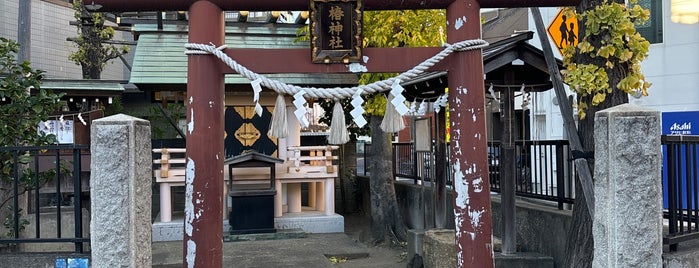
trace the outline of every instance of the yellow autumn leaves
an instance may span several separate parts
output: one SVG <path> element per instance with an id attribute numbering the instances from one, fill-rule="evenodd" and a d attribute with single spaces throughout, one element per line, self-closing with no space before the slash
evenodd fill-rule
<path id="1" fill-rule="evenodd" d="M 577 47 L 569 47 L 563 50 L 563 63 L 566 68 L 562 73 L 564 80 L 579 96 L 578 111 L 580 119 L 585 119 L 587 106 L 583 99 L 587 96 L 591 96 L 591 105 L 597 105 L 603 102 L 608 94 L 612 93 L 613 88 L 609 83 L 609 77 L 607 71 L 619 67 L 623 68 L 622 77 L 614 87 L 624 92 L 631 94 L 639 92 L 645 96 L 649 95 L 647 91 L 651 84 L 646 80 L 640 69 L 640 62 L 647 57 L 650 43 L 637 32 L 635 26 L 643 24 L 649 17 L 649 11 L 643 8 L 634 1 L 630 1 L 628 6 L 615 3 L 605 3 L 585 12 L 581 15 L 577 15 L 585 24 L 586 30 Z M 603 65 L 576 63 L 575 56 L 582 56 L 589 57 L 589 62 L 603 62 Z M 571 7 L 565 12 L 575 12 Z"/>

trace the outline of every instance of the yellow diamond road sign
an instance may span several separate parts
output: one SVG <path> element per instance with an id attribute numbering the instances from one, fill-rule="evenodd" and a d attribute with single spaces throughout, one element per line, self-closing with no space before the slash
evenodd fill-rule
<path id="1" fill-rule="evenodd" d="M 569 46 L 576 46 L 578 43 L 579 32 L 578 27 L 578 23 L 577 19 L 572 12 L 564 12 L 564 9 L 560 9 L 556 16 L 546 29 L 550 37 L 561 54 L 562 54 L 563 49 Z"/>

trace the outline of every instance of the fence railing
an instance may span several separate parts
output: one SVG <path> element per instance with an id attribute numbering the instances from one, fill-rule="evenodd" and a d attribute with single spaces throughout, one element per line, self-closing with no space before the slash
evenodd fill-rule
<path id="1" fill-rule="evenodd" d="M 665 216 L 668 220 L 668 234 L 664 236 L 663 243 L 669 245 L 671 251 L 677 250 L 677 246 L 680 242 L 699 238 L 699 136 L 676 136 L 662 136 L 661 140 L 663 145 L 663 183 Z"/>
<path id="2" fill-rule="evenodd" d="M 663 238 L 663 243 L 669 246 L 670 250 L 676 250 L 679 243 L 688 240 L 699 239 L 699 136 L 663 136 L 661 138 L 663 150 L 663 192 L 664 216 L 667 220 L 668 231 Z M 568 142 L 564 140 L 554 140 L 552 141 L 519 141 L 515 143 L 516 161 L 514 175 L 516 182 L 516 194 L 520 196 L 557 202 L 559 209 L 563 209 L 565 204 L 572 204 L 574 200 L 574 174 Z M 424 160 L 432 155 L 413 152 L 411 143 L 394 143 L 393 148 L 394 173 L 397 178 L 408 178 L 416 183 L 432 181 L 434 166 L 435 161 Z M 501 173 L 500 142 L 489 142 L 487 152 L 491 191 L 500 192 Z M 445 172 L 447 176 L 447 185 L 453 185 L 452 172 Z M 366 155 L 369 151 L 364 150 L 364 162 L 368 159 Z M 370 144 L 365 144 L 365 148 L 369 148 Z"/>
<path id="3" fill-rule="evenodd" d="M 516 159 L 514 174 L 514 178 L 516 182 L 516 194 L 520 196 L 557 202 L 559 209 L 563 209 L 564 204 L 573 204 L 573 171 L 570 156 L 570 149 L 566 140 L 548 140 L 546 141 L 517 141 L 515 145 Z M 424 182 L 428 184 L 434 180 L 435 162 L 433 152 L 415 152 L 411 143 L 393 143 L 393 172 L 397 179 L 410 179 L 416 184 Z M 488 168 L 491 191 L 500 192 L 502 162 L 500 158 L 500 142 L 489 142 L 487 150 L 488 158 Z M 447 185 L 452 185 L 453 179 L 450 172 L 446 172 L 447 176 Z M 447 146 L 447 156 L 449 155 Z"/>
<path id="4" fill-rule="evenodd" d="M 515 169 L 513 173 L 515 182 L 515 192 L 519 196 L 551 201 L 556 202 L 559 209 L 563 209 L 564 204 L 572 204 L 574 200 L 574 177 L 569 144 L 567 140 L 549 140 L 535 141 L 528 140 L 514 142 L 515 152 Z M 501 175 L 503 164 L 500 158 L 500 141 L 488 142 L 488 154 L 489 174 L 492 192 L 500 192 Z"/>
<path id="5" fill-rule="evenodd" d="M 83 253 L 85 243 L 90 241 L 89 237 L 82 236 L 88 226 L 83 223 L 83 199 L 88 196 L 82 193 L 88 191 L 90 185 L 83 185 L 81 175 L 85 168 L 89 170 L 89 164 L 83 165 L 83 156 L 82 151 L 90 148 L 85 145 L 57 145 L 53 146 L 19 147 L 0 147 L 0 154 L 3 185 L 9 187 L 3 193 L 0 208 L 7 216 L 1 220 L 5 223 L 3 227 L 8 232 L 0 234 L 0 246 L 11 251 L 20 244 L 50 243 L 74 243 L 74 252 Z M 43 236 L 42 228 L 55 229 L 55 233 Z M 72 230 L 72 234 L 64 234 L 63 230 Z M 72 213 L 72 219 L 63 215 Z"/>
<path id="6" fill-rule="evenodd" d="M 358 162 L 357 175 L 366 176 L 368 176 L 370 172 L 369 157 L 367 156 L 371 153 L 372 147 L 371 143 L 361 143 L 361 149 L 358 148 L 357 156 L 358 158 Z"/>

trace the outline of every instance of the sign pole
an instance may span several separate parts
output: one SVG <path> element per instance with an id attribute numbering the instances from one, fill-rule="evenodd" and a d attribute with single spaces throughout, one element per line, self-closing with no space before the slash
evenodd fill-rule
<path id="1" fill-rule="evenodd" d="M 583 150 L 581 142 L 574 120 L 572 108 L 570 105 L 566 95 L 561 76 L 550 45 L 544 34 L 542 32 L 544 27 L 539 8 L 531 8 L 532 13 L 544 53 L 554 87 L 559 106 L 564 122 L 564 126 L 570 145 L 571 150 Z M 587 207 L 591 218 L 594 216 L 594 187 L 592 177 L 592 173 L 585 159 L 578 158 L 574 160 L 575 168 L 581 183 Z"/>

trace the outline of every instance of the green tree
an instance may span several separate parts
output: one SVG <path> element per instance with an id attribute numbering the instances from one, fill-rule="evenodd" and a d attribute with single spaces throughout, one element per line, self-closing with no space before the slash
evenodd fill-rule
<path id="1" fill-rule="evenodd" d="M 0 76 L 4 76 L 0 82 L 0 97 L 5 99 L 0 108 L 0 118 L 4 119 L 0 129 L 0 146 L 12 146 L 41 145 L 53 143 L 55 138 L 51 135 L 37 135 L 37 128 L 40 122 L 48 119 L 50 114 L 57 110 L 61 106 L 60 99 L 61 95 L 55 94 L 49 90 L 41 88 L 41 81 L 44 71 L 32 69 L 27 61 L 20 63 L 15 60 L 15 55 L 19 48 L 19 44 L 12 40 L 0 37 Z"/>
<path id="2" fill-rule="evenodd" d="M 399 210 L 396 198 L 391 163 L 391 133 L 386 133 L 379 127 L 385 112 L 386 99 L 382 93 L 369 97 L 365 105 L 365 109 L 370 116 L 369 121 L 372 143 L 372 151 L 369 155 L 371 159 L 370 176 L 372 238 L 374 243 L 390 242 L 394 245 L 401 241 L 405 241 L 407 237 L 407 228 Z M 441 42 L 440 29 L 446 26 L 446 15 L 444 10 L 409 10 L 397 11 L 370 11 L 363 14 L 364 47 L 414 47 L 439 46 Z M 363 74 L 359 82 L 364 84 L 384 79 L 396 74 Z"/>
<path id="3" fill-rule="evenodd" d="M 40 122 L 48 120 L 51 113 L 58 110 L 61 105 L 60 100 L 61 95 L 55 94 L 48 90 L 41 88 L 41 82 L 43 71 L 31 69 L 29 62 L 17 62 L 15 56 L 19 50 L 19 44 L 12 40 L 0 37 L 0 95 L 3 100 L 0 104 L 0 119 L 3 123 L 0 127 L 0 146 L 37 146 L 55 143 L 55 136 L 37 132 Z M 5 204 L 14 197 L 12 185 L 15 179 L 19 180 L 20 195 L 32 189 L 35 184 L 33 171 L 23 168 L 18 178 L 13 175 L 14 163 L 12 152 L 0 151 L 0 219 L 7 221 L 7 210 Z M 18 156 L 20 165 L 27 164 L 30 158 L 28 151 Z M 43 183 L 51 176 L 47 172 L 39 176 Z"/>
<path id="4" fill-rule="evenodd" d="M 647 56 L 649 44 L 636 30 L 634 26 L 645 22 L 649 17 L 649 11 L 643 9 L 633 0 L 626 6 L 624 0 L 583 0 L 575 9 L 579 22 L 580 41 L 577 47 L 569 47 L 564 50 L 563 61 L 566 69 L 563 73 L 565 82 L 577 93 L 579 117 L 578 131 L 584 151 L 594 151 L 594 112 L 628 102 L 628 94 L 646 94 L 650 84 L 641 73 L 640 64 Z M 564 267 L 590 267 L 593 253 L 592 220 L 588 212 L 580 182 L 576 184 L 576 197 L 573 212 L 573 223 L 569 234 Z M 594 159 L 588 159 L 588 166 L 594 171 Z M 574 12 L 571 8 L 568 12 Z"/>
<path id="5" fill-rule="evenodd" d="M 76 0 L 72 2 L 75 12 L 75 17 L 77 21 L 78 37 L 70 40 L 74 42 L 78 50 L 71 53 L 69 59 L 82 67 L 82 75 L 84 79 L 101 79 L 101 73 L 106 65 L 109 61 L 129 52 L 129 46 L 124 46 L 118 47 L 108 42 L 114 37 L 115 29 L 112 27 L 105 25 L 105 17 L 103 13 L 97 12 L 89 12 L 84 5 L 82 0 Z"/>

